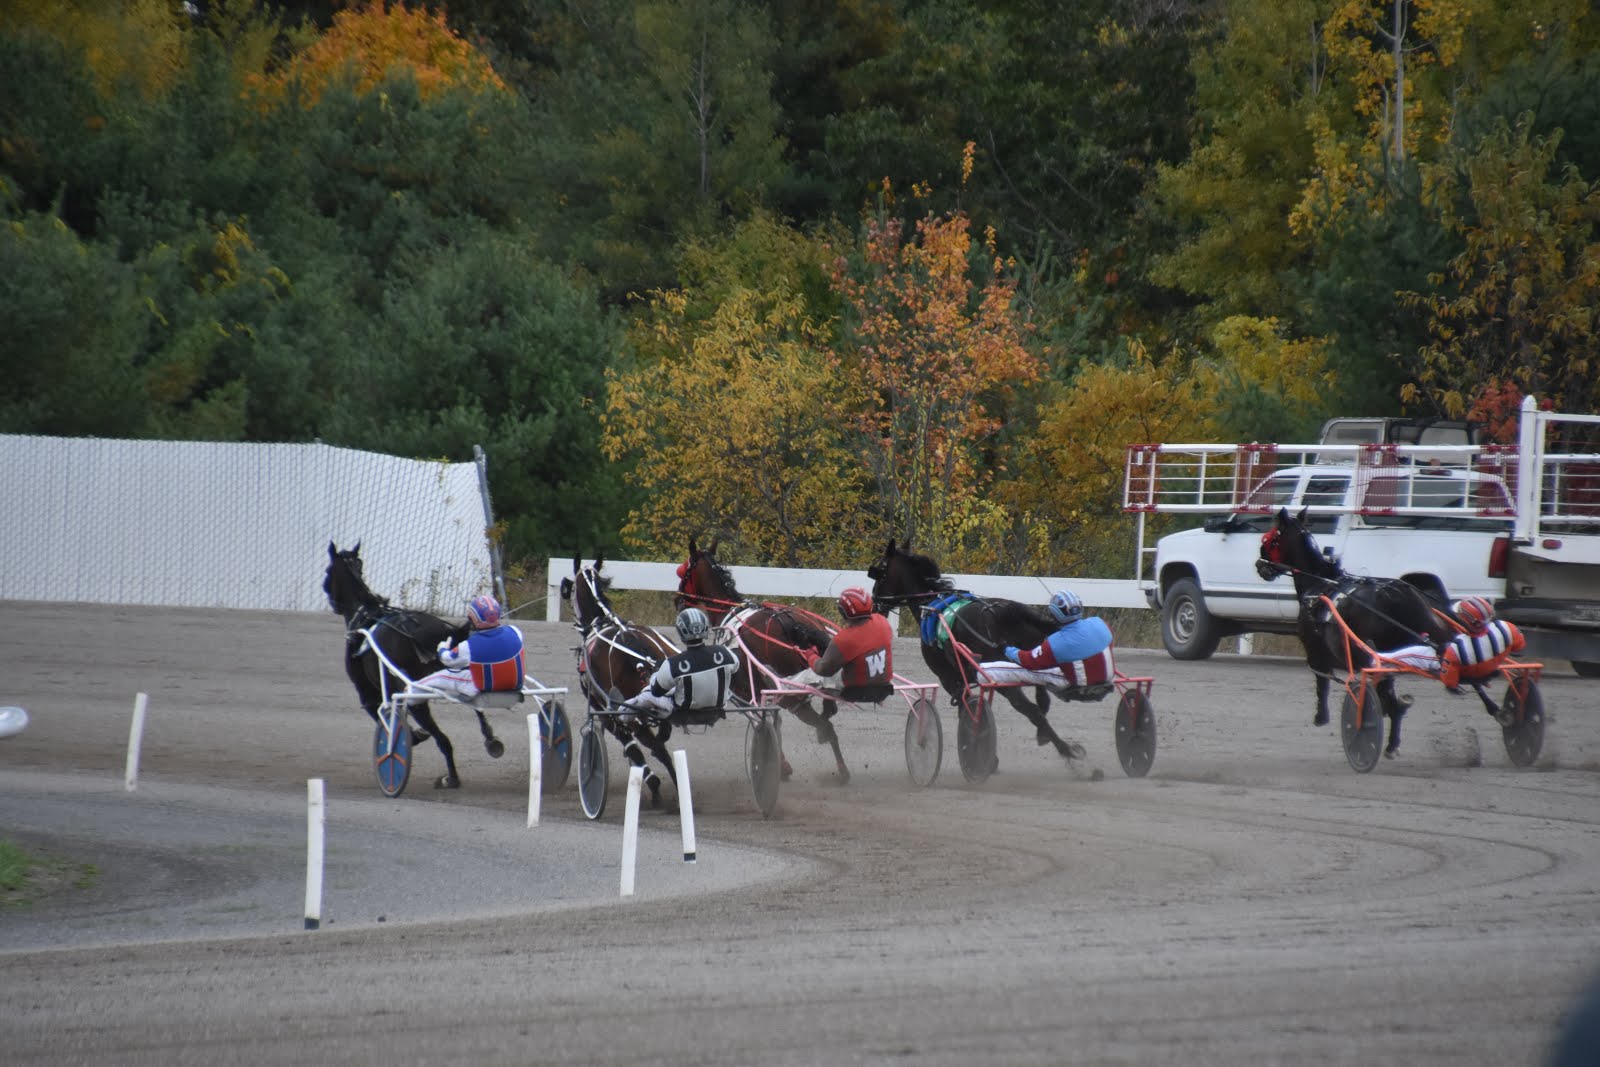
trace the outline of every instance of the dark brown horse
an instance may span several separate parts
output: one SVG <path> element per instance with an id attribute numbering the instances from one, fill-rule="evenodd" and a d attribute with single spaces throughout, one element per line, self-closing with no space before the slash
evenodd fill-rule
<path id="1" fill-rule="evenodd" d="M 592 566 L 584 566 L 574 557 L 572 576 L 561 579 L 561 597 L 571 603 L 581 643 L 578 653 L 580 683 L 589 707 L 597 711 L 612 710 L 643 692 L 661 660 L 677 652 L 671 643 L 653 630 L 624 620 L 613 610 L 607 592 L 610 580 L 602 575 L 603 559 L 597 558 Z M 664 765 L 670 777 L 676 782 L 674 764 L 666 746 L 673 727 L 664 721 L 653 727 L 635 717 L 609 714 L 598 717 L 604 728 L 618 740 L 631 765 L 645 768 L 644 782 L 650 789 L 652 807 L 660 807 L 660 777 L 647 766 L 646 750 Z"/>
<path id="2" fill-rule="evenodd" d="M 740 595 L 730 571 L 716 559 L 717 539 L 703 552 L 691 537 L 688 558 L 679 568 L 678 607 L 697 606 L 706 611 L 715 624 L 729 629 L 757 663 L 744 663 L 734 683 L 737 694 L 745 700 L 757 702 L 770 677 L 790 677 L 809 666 L 801 648 L 823 653 L 837 628 L 817 615 L 791 605 L 750 602 Z M 850 781 L 850 772 L 843 757 L 833 719 L 839 706 L 835 700 L 825 699 L 819 715 L 806 694 L 786 697 L 780 705 L 815 730 L 818 742 L 829 745 L 836 761 L 836 772 L 841 783 Z M 782 768 L 784 778 L 792 771 L 785 757 Z"/>
<path id="3" fill-rule="evenodd" d="M 1448 628 L 1417 587 L 1398 579 L 1368 578 L 1349 574 L 1320 550 L 1305 524 L 1307 510 L 1294 517 L 1281 507 L 1273 526 L 1262 537 L 1257 571 L 1269 582 L 1286 572 L 1292 576 L 1300 606 L 1296 629 L 1310 668 L 1316 677 L 1315 726 L 1327 725 L 1329 718 L 1327 699 L 1330 679 L 1371 666 L 1371 657 L 1358 646 L 1346 642 L 1343 630 L 1331 618 L 1322 597 L 1333 601 L 1346 626 L 1371 649 L 1381 652 L 1426 642 L 1440 648 L 1449 636 Z M 1392 758 L 1400 742 L 1400 725 L 1410 699 L 1395 696 L 1393 674 L 1383 674 L 1376 684 L 1379 704 L 1391 723 L 1384 755 Z"/>
<path id="4" fill-rule="evenodd" d="M 428 613 L 391 607 L 389 601 L 373 592 L 364 581 L 359 541 L 352 549 L 340 551 L 331 540 L 328 546 L 329 560 L 323 586 L 332 610 L 344 619 L 347 632 L 344 655 L 345 671 L 356 689 L 361 706 L 376 724 L 384 693 L 384 666 L 360 631 L 369 630 L 389 661 L 413 681 L 442 668 L 437 659 L 437 645 L 452 634 L 458 639 L 465 637 L 466 630 Z M 408 713 L 421 729 L 412 733 L 413 744 L 431 737 L 444 757 L 447 772 L 434 782 L 436 788 L 459 788 L 460 781 L 450 740 L 439 727 L 427 702 L 410 703 Z M 482 711 L 476 711 L 486 750 L 494 758 L 505 751 Z M 405 686 L 405 680 L 387 679 L 389 693 Z"/>
<path id="5" fill-rule="evenodd" d="M 975 697 L 977 663 L 1003 660 L 1005 645 L 1032 648 L 1057 629 L 1054 623 L 1034 607 L 1009 600 L 984 598 L 957 590 L 931 557 L 902 550 L 891 537 L 882 556 L 870 565 L 866 574 L 874 581 L 873 596 L 880 609 L 914 606 L 925 625 L 921 628 L 923 657 L 955 704 Z M 1044 687 L 1035 688 L 1036 701 L 1028 701 L 1021 686 L 999 687 L 998 692 L 1036 727 L 1036 742 L 1041 746 L 1049 744 L 1066 760 L 1084 757 L 1083 746 L 1060 739 L 1047 720 L 1050 698 Z M 940 612 L 936 619 L 926 613 L 931 607 Z"/>

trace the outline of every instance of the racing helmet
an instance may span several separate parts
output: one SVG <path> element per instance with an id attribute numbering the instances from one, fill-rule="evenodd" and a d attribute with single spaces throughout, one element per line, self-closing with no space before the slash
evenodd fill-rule
<path id="1" fill-rule="evenodd" d="M 676 628 L 683 641 L 687 644 L 701 644 L 706 638 L 710 629 L 710 620 L 704 611 L 695 607 L 688 607 L 679 612 L 675 621 Z"/>
<path id="2" fill-rule="evenodd" d="M 858 619 L 872 614 L 874 609 L 872 597 L 861 587 L 851 587 L 846 589 L 838 596 L 838 608 L 842 617 L 846 619 Z"/>
<path id="3" fill-rule="evenodd" d="M 1451 606 L 1452 613 L 1472 632 L 1481 632 L 1494 617 L 1495 613 L 1492 603 L 1482 596 L 1468 596 L 1457 601 Z"/>
<path id="4" fill-rule="evenodd" d="M 1083 607 L 1081 599 L 1069 589 L 1061 589 L 1053 594 L 1048 604 L 1048 612 L 1058 624 L 1065 625 L 1078 620 L 1082 617 Z"/>
<path id="5" fill-rule="evenodd" d="M 501 607 L 495 598 L 489 595 L 478 595 L 468 602 L 468 617 L 472 630 L 483 630 L 500 625 L 502 614 Z"/>

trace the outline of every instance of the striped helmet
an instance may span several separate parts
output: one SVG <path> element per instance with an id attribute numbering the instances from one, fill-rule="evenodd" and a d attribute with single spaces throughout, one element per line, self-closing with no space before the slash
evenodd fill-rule
<path id="1" fill-rule="evenodd" d="M 499 625 L 501 621 L 502 609 L 494 597 L 487 595 L 479 595 L 468 602 L 468 618 L 472 628 L 476 630 L 488 629 Z"/>
<path id="2" fill-rule="evenodd" d="M 698 644 L 706 640 L 710 627 L 709 617 L 702 609 L 692 607 L 681 610 L 676 618 L 675 625 L 680 636 L 686 644 Z"/>
<path id="3" fill-rule="evenodd" d="M 1048 611 L 1058 624 L 1064 625 L 1078 620 L 1082 616 L 1083 606 L 1079 597 L 1071 591 L 1066 589 L 1061 589 L 1051 596 L 1048 606 Z"/>
<path id="4" fill-rule="evenodd" d="M 1495 613 L 1492 603 L 1482 596 L 1468 596 L 1452 604 L 1452 612 L 1470 632 L 1481 632 L 1494 617 Z"/>

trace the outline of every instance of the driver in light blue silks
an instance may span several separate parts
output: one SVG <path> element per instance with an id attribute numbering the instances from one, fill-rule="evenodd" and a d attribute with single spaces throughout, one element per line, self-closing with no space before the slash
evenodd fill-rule
<path id="1" fill-rule="evenodd" d="M 1046 610 L 1059 628 L 1031 650 L 1008 646 L 1003 650 L 1006 660 L 982 663 L 980 669 L 992 683 L 1038 684 L 1060 689 L 1109 683 L 1115 674 L 1112 653 L 1113 637 L 1107 624 L 1098 617 L 1084 616 L 1081 599 L 1070 590 L 1062 589 L 1052 595 Z"/>

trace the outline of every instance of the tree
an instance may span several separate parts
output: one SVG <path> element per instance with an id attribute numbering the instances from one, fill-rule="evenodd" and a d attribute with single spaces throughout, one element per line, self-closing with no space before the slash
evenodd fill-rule
<path id="1" fill-rule="evenodd" d="M 1041 376 L 1042 364 L 1023 344 L 1028 330 L 1013 308 L 1016 284 L 1003 261 L 993 256 L 992 234 L 985 246 L 992 258 L 979 260 L 982 280 L 974 282 L 969 218 L 958 214 L 920 219 L 909 241 L 897 219 L 868 218 L 856 266 L 841 256 L 834 267 L 835 284 L 849 305 L 848 361 L 873 391 L 869 407 L 857 420 L 862 458 L 875 480 L 882 509 L 895 531 L 955 568 L 984 557 L 985 532 L 1005 518 L 987 502 L 987 490 L 998 473 L 989 449 L 1005 423 L 1011 396 Z"/>
<path id="2" fill-rule="evenodd" d="M 698 285 L 654 294 L 631 330 L 633 362 L 610 373 L 605 424 L 607 455 L 627 465 L 645 500 L 631 512 L 625 533 L 630 544 L 648 552 L 676 553 L 690 536 L 715 536 L 742 558 L 791 566 L 847 563 L 863 539 L 876 531 L 863 471 L 853 452 L 849 426 L 861 406 L 860 390 L 831 353 L 832 323 L 818 318 L 810 301 L 822 272 L 823 246 L 759 213 L 720 241 L 696 242 L 684 250 L 685 271 Z"/>
<path id="3" fill-rule="evenodd" d="M 1571 166 L 1552 174 L 1559 139 L 1532 136 L 1525 123 L 1487 137 L 1459 171 L 1438 176 L 1449 188 L 1444 223 L 1461 234 L 1465 245 L 1441 280 L 1446 290 L 1436 295 L 1409 293 L 1404 298 L 1431 311 L 1433 342 L 1422 351 L 1422 370 L 1405 391 L 1407 402 L 1420 401 L 1444 414 L 1459 418 L 1483 387 L 1509 382 L 1526 394 L 1537 394 L 1565 410 L 1592 411 L 1600 404 L 1600 374 L 1594 356 L 1598 335 L 1593 309 L 1600 303 L 1600 182 L 1588 182 Z"/>

